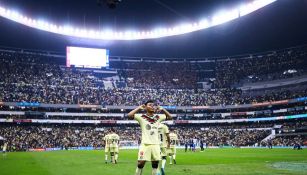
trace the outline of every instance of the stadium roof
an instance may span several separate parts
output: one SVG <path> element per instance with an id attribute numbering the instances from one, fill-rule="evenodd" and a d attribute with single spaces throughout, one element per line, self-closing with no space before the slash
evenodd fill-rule
<path id="1" fill-rule="evenodd" d="M 30 27 L 48 32 L 69 36 L 89 39 L 108 40 L 130 40 L 153 39 L 177 35 L 180 35 L 202 30 L 219 25 L 232 21 L 250 14 L 276 1 L 277 0 L 255 0 L 251 1 L 248 1 L 244 3 L 238 4 L 235 7 L 223 8 L 212 14 L 208 17 L 197 17 L 200 19 L 192 19 L 182 16 L 181 15 L 181 20 L 176 26 L 162 25 L 160 24 L 165 22 L 162 16 L 154 28 L 150 29 L 144 29 L 134 26 L 135 29 L 128 28 L 128 29 L 121 28 L 117 29 L 116 25 L 112 27 L 108 24 L 101 24 L 101 18 L 98 14 L 98 27 L 95 29 L 87 25 L 86 14 L 83 17 L 83 27 L 80 23 L 79 26 L 71 25 L 68 19 L 64 24 L 57 24 L 44 19 L 30 17 L 16 10 L 0 6 L 0 16 Z M 119 0 L 109 0 L 106 4 L 113 9 L 122 1 Z M 155 1 L 172 12 L 177 13 L 177 11 L 159 1 Z M 89 19 L 97 18 L 98 11 L 96 15 Z M 104 1 L 98 1 L 104 5 Z M 143 16 L 140 13 L 139 16 Z M 149 20 L 152 17 L 148 17 Z M 133 26 L 131 23 L 129 26 Z"/>
<path id="2" fill-rule="evenodd" d="M 225 24 L 191 33 L 183 35 L 175 36 L 152 40 L 132 41 L 106 41 L 86 39 L 82 39 L 53 34 L 24 26 L 0 17 L 1 26 L 0 33 L 0 45 L 4 46 L 49 50 L 64 52 L 66 45 L 74 45 L 90 47 L 102 47 L 110 49 L 111 55 L 144 56 L 181 57 L 193 57 L 229 55 L 283 48 L 307 43 L 306 35 L 307 7 L 305 0 L 298 0 L 294 1 L 278 1 L 251 14 Z M 43 0 L 38 3 L 34 0 L 4 0 L 0 2 L 0 6 L 7 7 L 31 17 L 52 22 L 58 24 L 67 24 L 75 26 L 84 26 L 88 28 L 111 29 L 131 28 L 132 30 L 140 28 L 144 30 L 179 24 L 192 21 L 197 21 L 203 17 L 212 18 L 212 14 L 223 9 L 231 9 L 243 3 L 247 2 L 243 0 L 235 0 L 231 1 L 221 0 L 211 0 L 207 1 L 199 0 L 148 0 L 144 1 L 134 0 L 122 0 L 115 9 L 109 9 L 103 2 L 100 7 L 95 0 L 86 1 L 76 0 L 67 0 L 64 2 L 60 0 L 55 0 L 51 1 Z"/>

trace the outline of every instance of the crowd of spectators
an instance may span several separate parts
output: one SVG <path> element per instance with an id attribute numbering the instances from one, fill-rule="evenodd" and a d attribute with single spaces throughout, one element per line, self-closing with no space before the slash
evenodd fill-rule
<path id="1" fill-rule="evenodd" d="M 160 104 L 164 105 L 189 106 L 225 105 L 248 104 L 258 102 L 269 101 L 273 101 L 307 96 L 307 89 L 302 89 L 292 92 L 288 89 L 283 91 L 277 91 L 268 93 L 256 96 L 244 94 L 240 90 L 232 89 L 223 89 L 212 91 L 199 90 L 189 89 L 182 90 L 172 89 L 114 89 L 110 90 L 106 90 L 102 99 L 106 104 L 111 105 L 117 104 L 132 105 L 138 105 L 142 103 L 144 99 L 154 99 L 158 100 Z"/>
<path id="2" fill-rule="evenodd" d="M 134 89 L 128 88 L 116 89 L 118 88 L 111 89 L 83 87 L 79 84 L 75 86 L 71 86 L 30 84 L 19 84 L 15 83 L 11 84 L 6 84 L 0 83 L 0 89 L 3 93 L 0 94 L 0 101 L 7 102 L 34 102 L 56 104 L 83 104 L 106 105 L 120 105 L 133 106 L 142 104 L 145 99 L 156 99 L 160 105 L 179 106 L 201 106 L 228 105 L 247 104 L 268 101 L 273 101 L 304 97 L 307 95 L 307 89 L 303 89 L 295 91 L 292 91 L 288 89 L 283 91 L 278 90 L 265 94 L 255 96 L 251 93 L 248 95 L 242 93 L 242 91 L 234 89 L 224 89 L 211 91 L 188 89 L 183 90 L 167 89 Z"/>
<path id="3" fill-rule="evenodd" d="M 307 49 L 306 45 L 300 47 L 294 48 L 260 54 L 252 54 L 243 56 L 223 57 L 214 59 L 212 58 L 204 62 L 197 62 L 197 60 L 190 62 L 186 60 L 184 61 L 173 60 L 165 61 L 160 61 L 146 60 L 130 62 L 131 61 L 111 62 L 111 66 L 119 70 L 120 70 L 120 76 L 127 81 L 129 87 L 140 88 L 196 88 L 196 81 L 202 81 L 209 78 L 214 79 L 213 84 L 214 88 L 228 88 L 240 84 L 250 82 L 268 81 L 295 77 L 303 75 L 306 75 L 307 71 L 306 65 Z"/>
<path id="4" fill-rule="evenodd" d="M 270 134 L 270 130 L 259 130 L 237 129 L 226 129 L 222 127 L 200 128 L 191 127 L 187 127 L 185 128 L 181 128 L 177 131 L 180 136 L 180 143 L 181 145 L 185 144 L 191 140 L 196 139 L 198 143 L 201 139 L 206 145 L 207 146 L 229 146 L 233 147 L 246 146 L 252 146 L 256 143 L 260 141 Z"/>
<path id="5" fill-rule="evenodd" d="M 305 144 L 307 140 L 307 136 L 305 135 L 297 135 L 293 136 L 283 136 L 277 137 L 272 140 L 272 144 L 275 146 L 295 146 L 297 144 L 301 145 L 305 145 Z"/>
<path id="6" fill-rule="evenodd" d="M 56 148 L 79 147 L 104 147 L 104 143 L 103 139 L 106 134 L 110 132 L 110 128 L 102 128 L 90 126 L 73 126 L 69 125 L 35 126 L 23 126 L 0 126 L 0 135 L 5 138 L 9 146 L 9 150 L 14 151 L 24 151 L 28 150 L 32 148 Z M 114 127 L 120 136 L 122 140 L 130 141 L 134 141 L 138 142 L 139 136 L 135 130 L 139 130 L 139 128 L 133 128 L 125 127 L 125 129 L 121 129 L 120 127 Z"/>
<path id="7" fill-rule="evenodd" d="M 216 87 L 229 87 L 234 84 L 245 82 L 267 81 L 279 79 L 288 78 L 305 74 L 307 70 L 306 66 L 307 62 L 306 58 L 307 56 L 307 47 L 305 46 L 300 48 L 288 49 L 263 55 L 250 55 L 250 57 L 238 59 L 230 59 L 226 61 L 217 61 L 216 68 L 219 71 L 216 71 Z"/>
<path id="8" fill-rule="evenodd" d="M 9 149 L 18 151 L 25 150 L 32 148 L 43 148 L 66 147 L 104 147 L 103 137 L 108 133 L 110 128 L 101 128 L 94 126 L 83 126 L 61 125 L 39 126 L 21 126 L 23 125 L 8 126 L 0 126 L 0 135 L 8 141 L 10 146 Z M 270 133 L 266 130 L 228 129 L 224 127 L 214 127 L 203 129 L 200 127 L 194 127 L 190 126 L 188 127 L 180 127 L 180 129 L 176 130 L 180 140 L 179 145 L 184 145 L 187 140 L 196 139 L 201 139 L 205 141 L 208 146 L 219 146 L 223 145 L 238 146 L 245 146 L 252 145 L 265 137 Z M 140 142 L 141 132 L 139 127 L 122 127 L 113 127 L 120 136 L 121 141 L 133 141 L 138 143 Z"/>
<path id="9" fill-rule="evenodd" d="M 293 122 L 276 123 L 252 123 L 208 125 L 170 125 L 170 131 L 178 134 L 179 138 L 178 145 L 183 146 L 192 142 L 194 142 L 198 147 L 201 140 L 206 146 L 214 146 L 221 147 L 228 146 L 232 147 L 249 146 L 267 146 L 269 142 L 274 146 L 292 146 L 295 144 L 305 145 L 307 140 L 306 136 L 298 134 L 293 134 L 290 136 L 277 135 L 277 137 L 267 142 L 263 142 L 261 141 L 272 133 L 271 129 L 286 128 L 297 128 L 306 127 L 306 121 L 299 122 L 291 121 Z M 84 124 L 80 125 L 66 124 L 25 125 L 21 124 L 4 124 L 0 126 L 0 136 L 4 137 L 9 144 L 9 151 L 25 151 L 34 148 L 60 148 L 64 149 L 70 147 L 93 147 L 100 148 L 104 147 L 103 137 L 112 130 L 110 125 L 96 125 Z M 136 143 L 136 145 L 140 144 L 141 134 L 140 128 L 136 125 L 125 126 L 123 125 L 114 125 L 112 128 L 119 134 L 122 145 L 120 146 L 125 146 L 124 142 Z"/>
<path id="10" fill-rule="evenodd" d="M 117 88 L 115 84 L 109 90 L 104 87 L 104 78 L 91 70 L 81 70 L 64 67 L 65 60 L 41 53 L 32 54 L 23 52 L 5 51 L 0 51 L 0 102 L 34 102 L 56 104 L 84 104 L 107 105 L 124 105 L 131 106 L 140 105 L 147 99 L 155 99 L 160 105 L 177 106 L 202 106 L 247 104 L 268 101 L 274 101 L 307 96 L 307 85 L 300 85 L 295 88 L 293 86 L 289 88 L 246 92 L 230 87 L 247 82 L 267 81 L 305 75 L 307 67 L 307 46 L 259 55 L 252 55 L 242 58 L 229 58 L 199 63 L 184 61 L 165 62 L 145 61 L 110 63 L 112 68 L 118 71 L 118 76 L 126 83 L 127 87 Z M 47 126 L 0 125 L 0 135 L 6 138 L 9 143 L 9 150 L 14 151 L 27 150 L 31 148 L 67 147 L 89 146 L 103 147 L 103 136 L 109 132 L 108 128 L 97 130 L 96 126 L 51 125 Z M 180 137 L 180 146 L 192 140 L 203 141 L 208 146 L 252 146 L 258 143 L 270 134 L 270 130 L 258 130 L 247 127 L 231 127 L 217 126 L 213 127 L 187 126 L 176 129 Z M 307 136 L 278 136 L 269 142 L 275 146 L 292 146 L 296 144 L 303 144 Z M 138 127 L 115 127 L 122 140 L 140 142 L 140 132 Z M 215 89 L 207 90 L 197 89 L 197 81 L 203 81 L 204 77 L 209 79 Z M 118 120 L 118 117 L 80 117 L 80 119 L 111 120 Z M 299 127 L 285 124 L 282 129 L 287 130 Z M 194 119 L 186 114 L 177 119 Z M 24 119 L 23 116 L 10 116 L 15 119 Z M 205 72 L 211 72 L 209 77 L 204 76 Z M 219 117 L 215 115 L 209 117 L 215 119 Z M 64 119 L 59 116 L 51 119 Z M 300 126 L 306 126 L 306 123 L 300 124 Z M 66 119 L 79 119 L 74 117 Z"/>
<path id="11" fill-rule="evenodd" d="M 141 62 L 128 64 L 131 65 L 120 70 L 121 74 L 125 75 L 128 86 L 127 88 L 121 88 L 105 89 L 103 85 L 103 79 L 95 74 L 91 71 L 78 71 L 75 69 L 67 68 L 48 57 L 37 55 L 30 55 L 23 53 L 12 53 L 0 52 L 0 89 L 3 93 L 0 94 L 0 100 L 10 102 L 18 102 L 22 101 L 48 103 L 77 104 L 94 104 L 117 105 L 136 105 L 142 103 L 142 99 L 158 99 L 164 105 L 190 106 L 191 105 L 208 105 L 243 104 L 257 102 L 278 100 L 306 96 L 306 88 L 302 88 L 294 92 L 289 90 L 275 91 L 255 96 L 251 93 L 247 95 L 240 90 L 228 88 L 226 89 L 216 89 L 211 91 L 197 90 L 194 86 L 197 80 L 197 75 L 195 70 L 185 63 L 145 63 Z M 305 54 L 304 49 L 297 51 L 286 51 L 268 56 L 245 59 L 248 61 L 243 61 L 239 59 L 232 59 L 225 61 L 217 61 L 216 63 L 220 66 L 218 69 L 216 82 L 225 82 L 238 80 L 249 74 L 253 71 L 264 74 L 287 68 L 288 69 L 298 69 L 297 65 L 304 66 L 306 59 L 302 59 Z M 240 75 L 240 78 L 230 76 Z M 263 66 L 269 66 L 269 68 L 263 68 Z M 228 77 L 224 73 L 230 74 Z M 239 63 L 243 65 L 240 68 Z M 253 67 L 259 67 L 258 70 Z M 247 73 L 243 73 L 246 69 Z M 292 56 L 289 60 L 289 55 Z"/>
<path id="12" fill-rule="evenodd" d="M 168 63 L 146 62 L 137 62 L 133 63 L 123 63 L 125 64 L 124 68 L 120 67 L 119 73 L 120 77 L 124 78 L 126 80 L 128 87 L 147 89 L 191 89 L 196 88 L 197 76 L 197 72 L 191 70 L 190 65 L 186 63 Z"/>
<path id="13" fill-rule="evenodd" d="M 307 122 L 305 121 L 300 121 L 302 122 L 288 123 L 284 123 L 281 128 L 281 131 L 288 131 L 297 129 L 306 128 L 307 130 L 306 126 L 307 128 Z"/>
<path id="14" fill-rule="evenodd" d="M 260 56 L 252 56 L 247 58 L 229 59 L 219 61 L 211 62 L 209 67 L 193 64 L 187 61 L 183 62 L 162 63 L 158 62 L 121 62 L 114 65 L 114 69 L 118 70 L 120 76 L 126 81 L 128 87 L 124 88 L 116 88 L 114 83 L 113 88 L 109 89 L 104 88 L 103 78 L 92 71 L 82 71 L 72 68 L 66 68 L 63 64 L 63 60 L 47 55 L 0 51 L 0 92 L 0 101 L 9 102 L 19 102 L 24 101 L 57 104 L 87 104 L 110 105 L 138 105 L 142 103 L 144 99 L 156 99 L 163 105 L 189 106 L 198 105 L 231 105 L 280 100 L 306 96 L 306 86 L 302 86 L 298 89 L 294 90 L 288 89 L 279 90 L 275 89 L 270 92 L 261 92 L 257 95 L 252 92 L 248 93 L 244 93 L 240 90 L 229 87 L 234 83 L 244 79 L 244 77 L 251 75 L 259 77 L 265 75 L 291 69 L 299 70 L 299 72 L 304 72 L 306 63 L 306 46 L 294 49 L 277 52 Z M 196 89 L 196 83 L 199 79 L 199 75 L 202 69 L 216 69 L 216 80 L 214 81 L 217 89 L 205 90 Z"/>

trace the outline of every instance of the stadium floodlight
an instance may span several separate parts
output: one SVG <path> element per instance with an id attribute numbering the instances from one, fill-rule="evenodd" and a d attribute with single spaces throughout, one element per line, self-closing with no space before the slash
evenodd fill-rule
<path id="1" fill-rule="evenodd" d="M 2 7 L 0 7 L 0 14 L 1 16 L 5 15 L 6 11 L 6 9 Z"/>
<path id="2" fill-rule="evenodd" d="M 192 25 L 190 24 L 184 24 L 180 25 L 180 33 L 188 33 L 192 31 L 193 31 Z"/>
<path id="3" fill-rule="evenodd" d="M 74 33 L 75 32 L 73 27 L 66 25 L 66 26 L 59 28 L 59 31 L 68 35 L 73 35 Z"/>
<path id="4" fill-rule="evenodd" d="M 13 20 L 18 21 L 20 20 L 20 14 L 16 11 L 11 11 L 11 16 Z"/>
<path id="5" fill-rule="evenodd" d="M 164 37 L 184 34 L 196 31 L 201 30 L 228 22 L 251 13 L 278 0 L 255 0 L 232 9 L 220 11 L 216 14 L 210 19 L 203 19 L 198 22 L 188 23 L 166 28 L 162 28 L 154 29 L 146 31 L 140 30 L 132 31 L 134 32 L 128 30 L 116 31 L 109 29 L 105 31 L 99 30 L 87 29 L 74 26 L 60 25 L 54 24 L 47 21 L 33 19 L 22 14 L 16 11 L 5 8 L 0 6 L 0 16 L 24 25 L 41 30 L 58 34 L 75 37 L 94 39 L 107 40 L 130 40 L 151 39 Z"/>
<path id="6" fill-rule="evenodd" d="M 240 13 L 239 12 L 236 8 L 235 10 L 230 11 L 226 11 L 220 12 L 212 18 L 212 26 L 213 26 L 225 23 L 235 19 L 238 18 Z"/>
<path id="7" fill-rule="evenodd" d="M 47 22 L 43 20 L 39 20 L 38 23 L 38 28 L 42 30 L 45 30 L 50 31 L 50 24 Z"/>
<path id="8" fill-rule="evenodd" d="M 201 20 L 198 24 L 199 28 L 201 29 L 205 29 L 209 27 L 210 27 L 210 25 L 207 19 L 205 19 Z"/>
<path id="9" fill-rule="evenodd" d="M 259 9 L 276 1 L 277 0 L 265 0 L 267 1 L 256 0 L 258 1 L 254 1 L 250 3 L 239 6 L 239 10 L 240 16 L 243 16 L 251 13 Z"/>

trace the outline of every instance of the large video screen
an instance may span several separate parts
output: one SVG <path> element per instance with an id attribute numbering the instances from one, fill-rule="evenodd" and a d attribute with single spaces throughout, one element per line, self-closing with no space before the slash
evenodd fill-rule
<path id="1" fill-rule="evenodd" d="M 73 64 L 75 67 L 92 68 L 97 68 L 108 67 L 109 65 L 109 51 L 105 49 L 90 48 L 74 47 L 68 46 L 66 49 L 67 53 L 66 54 L 66 65 L 67 67 L 71 67 Z"/>

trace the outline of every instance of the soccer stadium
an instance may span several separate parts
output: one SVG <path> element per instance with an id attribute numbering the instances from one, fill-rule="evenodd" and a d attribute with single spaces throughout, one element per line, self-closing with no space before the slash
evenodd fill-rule
<path id="1" fill-rule="evenodd" d="M 307 174 L 307 0 L 143 0 L 65 0 L 0 0 L 0 175 L 205 175 L 210 174 L 255 175 L 300 175 Z"/>

